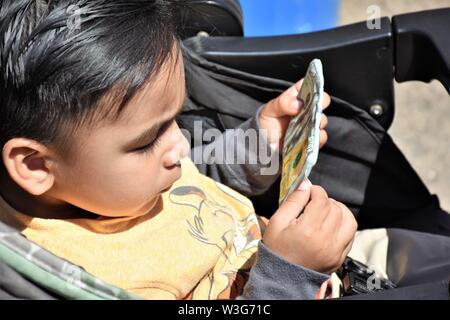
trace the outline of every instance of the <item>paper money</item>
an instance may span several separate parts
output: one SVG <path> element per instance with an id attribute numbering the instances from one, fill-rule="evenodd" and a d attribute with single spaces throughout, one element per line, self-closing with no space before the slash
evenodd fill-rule
<path id="1" fill-rule="evenodd" d="M 302 100 L 304 104 L 299 114 L 291 120 L 286 132 L 283 149 L 283 156 L 282 175 L 280 189 L 280 196 L 279 200 L 280 204 L 286 199 L 288 195 L 294 191 L 304 179 L 308 177 L 317 160 L 319 149 L 320 122 L 322 113 L 322 106 L 324 81 L 321 61 L 318 59 L 314 59 L 309 66 L 302 85 L 298 95 L 298 99 Z"/>

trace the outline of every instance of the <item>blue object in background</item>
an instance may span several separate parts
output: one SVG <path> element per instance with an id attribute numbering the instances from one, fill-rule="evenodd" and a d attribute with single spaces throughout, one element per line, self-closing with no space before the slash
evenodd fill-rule
<path id="1" fill-rule="evenodd" d="M 320 30 L 332 28 L 337 25 L 340 0 L 240 0 L 243 9 L 244 21 L 244 36 L 259 36 L 280 35 L 304 33 Z"/>

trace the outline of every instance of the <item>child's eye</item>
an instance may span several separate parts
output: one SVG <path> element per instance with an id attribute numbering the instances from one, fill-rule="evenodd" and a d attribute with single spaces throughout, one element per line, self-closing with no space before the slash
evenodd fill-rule
<path id="1" fill-rule="evenodd" d="M 162 127 L 160 129 L 155 139 L 150 143 L 141 147 L 134 149 L 133 151 L 138 153 L 143 154 L 150 152 L 156 147 L 160 145 L 161 141 L 160 139 L 161 137 L 170 126 L 173 121 L 170 121 Z"/>
<path id="2" fill-rule="evenodd" d="M 150 152 L 157 146 L 159 145 L 161 141 L 160 140 L 158 136 L 155 140 L 150 143 L 146 145 L 135 149 L 134 151 L 141 154 L 146 154 L 144 153 Z"/>

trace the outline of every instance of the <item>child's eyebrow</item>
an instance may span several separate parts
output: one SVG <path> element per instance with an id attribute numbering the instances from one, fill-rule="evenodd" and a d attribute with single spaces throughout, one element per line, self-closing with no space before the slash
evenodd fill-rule
<path id="1" fill-rule="evenodd" d="M 156 138 L 161 128 L 165 127 L 170 123 L 176 119 L 178 115 L 182 112 L 183 106 L 182 104 L 175 114 L 171 117 L 167 119 L 161 119 L 156 122 L 152 127 L 146 130 L 138 136 L 130 141 L 126 144 L 126 148 L 138 147 L 138 146 L 150 143 L 151 142 Z"/>

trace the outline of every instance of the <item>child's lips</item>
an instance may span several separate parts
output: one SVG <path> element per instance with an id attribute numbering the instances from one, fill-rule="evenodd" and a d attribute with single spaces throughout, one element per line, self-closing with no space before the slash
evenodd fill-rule
<path id="1" fill-rule="evenodd" d="M 159 193 L 164 193 L 168 191 L 169 191 L 172 186 L 171 184 L 170 186 L 160 191 L 162 192 Z"/>
<path id="2" fill-rule="evenodd" d="M 178 161 L 178 162 L 174 164 L 169 168 L 166 168 L 170 170 L 174 169 L 176 171 L 172 172 L 176 174 L 176 177 L 173 177 L 172 182 L 165 188 L 160 191 L 160 193 L 162 193 L 166 192 L 171 189 L 171 188 L 175 182 L 179 180 L 181 178 L 182 166 L 180 161 Z"/>

